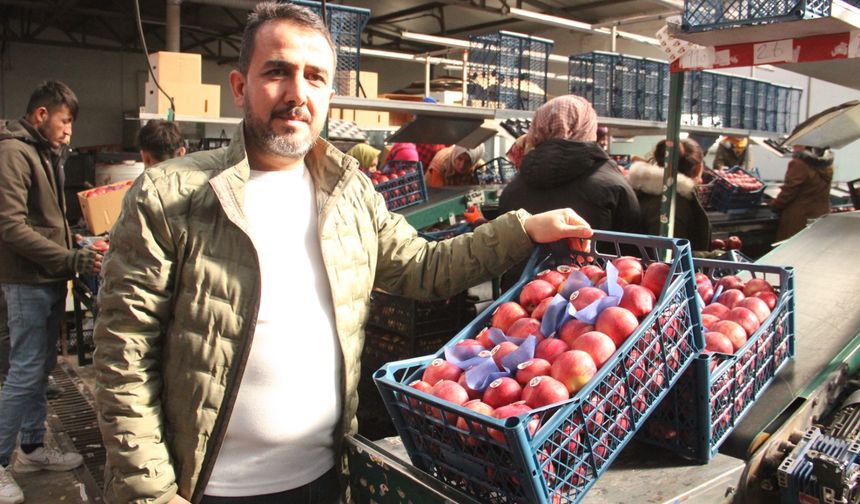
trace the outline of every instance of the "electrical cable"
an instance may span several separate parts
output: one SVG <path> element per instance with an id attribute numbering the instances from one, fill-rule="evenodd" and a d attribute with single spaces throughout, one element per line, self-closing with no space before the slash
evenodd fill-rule
<path id="1" fill-rule="evenodd" d="M 146 66 L 153 81 L 157 88 L 170 102 L 170 107 L 168 111 L 167 120 L 172 122 L 174 119 L 176 110 L 174 98 L 167 94 L 160 85 L 155 75 L 151 65 L 143 31 L 140 11 L 139 0 L 134 0 L 136 21 L 142 49 L 146 62 Z"/>

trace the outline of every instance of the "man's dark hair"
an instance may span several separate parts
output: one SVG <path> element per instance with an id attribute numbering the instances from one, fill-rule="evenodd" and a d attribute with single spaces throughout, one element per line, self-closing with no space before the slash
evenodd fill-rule
<path id="1" fill-rule="evenodd" d="M 159 162 L 176 157 L 178 150 L 185 145 L 184 140 L 179 128 L 176 123 L 163 120 L 150 120 L 139 130 L 137 138 L 140 150 L 150 153 L 157 162 Z"/>
<path id="2" fill-rule="evenodd" d="M 284 20 L 317 32 L 324 36 L 331 47 L 336 68 L 337 56 L 334 42 L 327 28 L 320 17 L 309 8 L 290 3 L 262 2 L 256 5 L 254 9 L 249 15 L 244 31 L 237 66 L 238 70 L 246 76 L 255 47 L 255 36 L 260 26 L 266 22 Z"/>
<path id="3" fill-rule="evenodd" d="M 74 92 L 65 84 L 59 81 L 51 80 L 45 80 L 32 92 L 26 111 L 29 115 L 41 107 L 45 107 L 49 113 L 53 113 L 58 107 L 64 105 L 68 107 L 73 119 L 77 118 L 79 107 L 77 98 Z"/>

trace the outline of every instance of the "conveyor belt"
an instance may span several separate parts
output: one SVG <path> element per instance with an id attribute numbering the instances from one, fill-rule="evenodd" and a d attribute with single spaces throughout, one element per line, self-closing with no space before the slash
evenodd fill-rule
<path id="1" fill-rule="evenodd" d="M 745 459 L 751 441 L 767 427 L 860 331 L 860 306 L 857 301 L 860 290 L 860 212 L 831 214 L 821 219 L 758 261 L 760 263 L 794 267 L 796 295 L 796 359 L 782 370 L 721 448 L 721 452 Z"/>

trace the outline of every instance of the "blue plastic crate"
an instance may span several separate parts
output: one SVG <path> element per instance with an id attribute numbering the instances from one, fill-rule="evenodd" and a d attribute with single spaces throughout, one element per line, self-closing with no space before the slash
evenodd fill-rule
<path id="1" fill-rule="evenodd" d="M 325 21 L 335 45 L 337 54 L 337 64 L 334 82 L 334 86 L 338 94 L 344 96 L 358 96 L 360 61 L 361 35 L 370 17 L 371 10 L 367 9 L 326 3 L 326 20 Z M 322 3 L 303 0 L 292 0 L 295 4 L 310 8 L 320 15 L 322 14 Z"/>
<path id="2" fill-rule="evenodd" d="M 640 61 L 639 72 L 639 101 L 637 105 L 639 119 L 654 121 L 661 121 L 666 114 L 663 109 L 663 104 L 662 100 L 663 92 L 664 80 L 668 74 L 668 66 L 665 62 L 646 58 Z"/>
<path id="3" fill-rule="evenodd" d="M 427 194 L 422 165 L 420 162 L 406 161 L 388 161 L 380 171 L 388 176 L 397 174 L 401 170 L 405 172 L 403 175 L 375 185 L 375 189 L 383 195 L 388 209 L 392 211 L 423 203 L 427 200 Z"/>
<path id="4" fill-rule="evenodd" d="M 569 56 L 569 88 L 571 93 L 588 99 L 592 104 L 598 116 L 605 117 L 612 117 L 612 97 L 611 93 L 612 75 L 615 54 L 597 51 L 591 53 Z"/>
<path id="5" fill-rule="evenodd" d="M 729 127 L 730 115 L 730 103 L 731 97 L 730 92 L 731 80 L 732 76 L 721 74 L 713 74 L 715 82 L 714 86 L 713 107 L 713 118 L 712 123 L 714 127 Z"/>
<path id="6" fill-rule="evenodd" d="M 698 32 L 724 28 L 745 26 L 815 18 L 829 16 L 831 9 L 832 0 L 685 0 L 682 22 L 682 30 L 689 32 Z"/>
<path id="7" fill-rule="evenodd" d="M 803 93 L 802 89 L 793 87 L 789 89 L 788 106 L 788 114 L 786 128 L 786 132 L 792 132 L 799 122 L 801 104 L 802 94 Z"/>
<path id="8" fill-rule="evenodd" d="M 484 107 L 523 110 L 535 110 L 546 101 L 548 59 L 554 44 L 553 41 L 516 33 L 502 31 L 496 33 L 470 36 L 467 92 L 472 104 Z"/>
<path id="9" fill-rule="evenodd" d="M 754 128 L 761 131 L 768 131 L 768 126 L 767 115 L 769 92 L 771 86 L 768 82 L 760 81 L 754 81 L 755 97 L 755 110 L 756 116 Z"/>
<path id="10" fill-rule="evenodd" d="M 696 306 L 689 242 L 682 240 L 602 232 L 596 232 L 588 255 L 601 265 L 632 247 L 649 263 L 671 252 L 671 275 L 654 309 L 589 382 L 569 400 L 503 420 L 487 417 L 409 387 L 433 360 L 445 354 L 441 348 L 435 355 L 387 364 L 375 373 L 374 378 L 397 430 L 415 466 L 486 503 L 577 503 L 616 457 L 703 347 L 699 315 Z M 496 308 L 502 303 L 516 298 L 524 285 L 538 272 L 571 261 L 534 253 L 519 282 L 463 329 L 449 344 L 475 336 L 488 325 Z M 467 431 L 456 426 L 456 417 L 462 417 L 472 424 Z M 488 434 L 491 429 L 504 434 L 504 442 L 499 442 Z M 531 434 L 528 424 L 538 420 L 539 427 Z"/>
<path id="11" fill-rule="evenodd" d="M 713 172 L 717 175 L 716 180 L 711 192 L 709 203 L 710 207 L 718 211 L 726 213 L 741 210 L 746 210 L 757 207 L 762 202 L 765 186 L 758 174 L 744 169 L 738 166 L 725 170 Z M 723 175 L 726 173 L 733 173 L 736 172 L 742 172 L 756 179 L 760 185 L 759 189 L 746 190 L 734 184 Z"/>
<path id="12" fill-rule="evenodd" d="M 742 86 L 743 86 L 742 101 L 742 105 L 741 128 L 755 130 L 756 128 L 757 101 L 756 94 L 756 81 L 749 79 L 743 79 Z"/>
<path id="13" fill-rule="evenodd" d="M 726 275 L 737 275 L 744 279 L 763 278 L 776 288 L 779 296 L 771 315 L 735 354 L 701 354 L 650 419 L 640 435 L 641 439 L 668 449 L 682 456 L 703 463 L 708 462 L 717 452 L 720 446 L 771 382 L 776 374 L 795 354 L 795 294 L 793 268 L 739 262 L 695 259 L 693 263 L 697 271 L 705 274 L 714 281 Z"/>
<path id="14" fill-rule="evenodd" d="M 642 58 L 624 55 L 616 53 L 613 64 L 611 86 L 612 117 L 632 119 L 638 119 L 639 69 Z"/>
<path id="15" fill-rule="evenodd" d="M 741 128 L 743 123 L 743 117 L 744 79 L 740 77 L 729 76 L 728 83 L 729 88 L 728 92 L 729 96 L 728 101 L 728 116 L 726 126 L 732 128 Z"/>

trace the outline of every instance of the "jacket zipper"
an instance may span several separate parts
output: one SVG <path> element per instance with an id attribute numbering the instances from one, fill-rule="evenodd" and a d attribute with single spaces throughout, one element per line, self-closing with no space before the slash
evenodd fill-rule
<path id="1" fill-rule="evenodd" d="M 244 346 L 238 363 L 228 378 L 227 384 L 226 399 L 221 408 L 214 424 L 211 439 L 208 443 L 198 480 L 192 493 L 191 502 L 197 504 L 201 501 L 203 496 L 225 436 L 227 423 L 231 415 L 238 393 L 240 383 L 246 366 L 253 340 L 259 311 L 261 294 L 261 280 L 259 259 L 250 237 L 243 231 L 255 253 L 254 257 L 257 264 L 258 280 L 256 296 L 253 315 Z M 232 221 L 228 215 L 228 220 Z"/>

